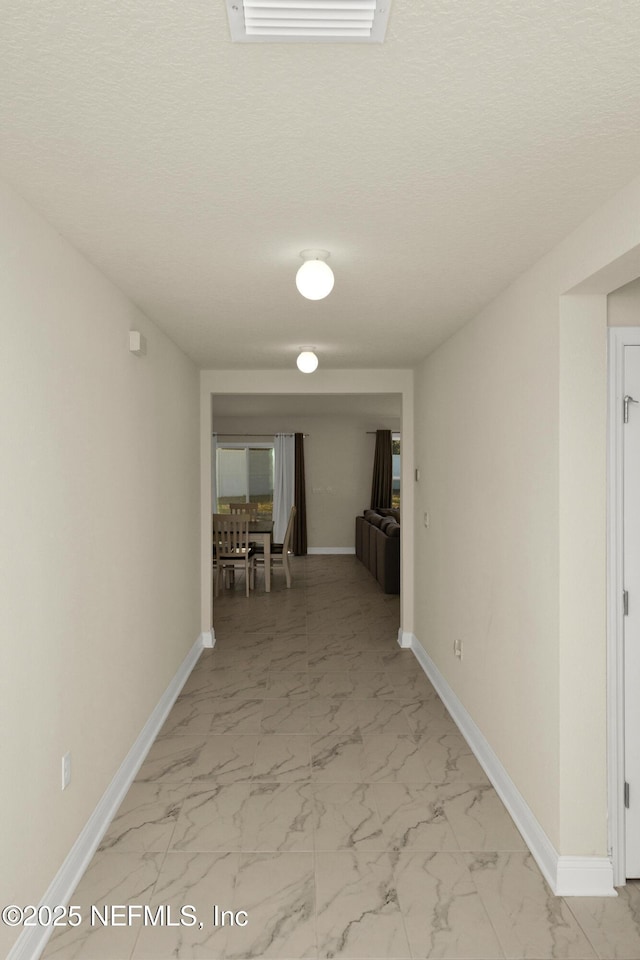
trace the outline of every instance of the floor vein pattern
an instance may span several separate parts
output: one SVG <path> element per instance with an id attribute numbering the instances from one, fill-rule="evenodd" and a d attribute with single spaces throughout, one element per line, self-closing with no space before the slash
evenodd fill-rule
<path id="1" fill-rule="evenodd" d="M 204 651 L 72 898 L 87 919 L 92 904 L 134 909 L 131 922 L 56 930 L 43 955 L 49 960 L 212 960 L 358 958 L 485 960 L 640 958 L 640 887 L 630 883 L 615 900 L 554 898 L 498 797 L 410 651 L 398 648 L 399 598 L 382 594 L 378 585 L 354 556 L 314 556 L 293 559 L 290 591 L 274 573 L 272 593 L 265 594 L 261 578 L 248 600 L 241 577 L 215 601 L 216 648 Z"/>

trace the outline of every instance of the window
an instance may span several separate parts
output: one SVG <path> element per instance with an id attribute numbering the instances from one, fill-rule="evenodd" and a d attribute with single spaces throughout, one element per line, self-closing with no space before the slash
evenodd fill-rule
<path id="1" fill-rule="evenodd" d="M 216 449 L 216 473 L 217 513 L 229 513 L 229 504 L 249 502 L 258 504 L 259 515 L 271 516 L 273 507 L 274 448 L 272 443 L 260 444 L 229 444 L 219 444 Z"/>
<path id="2" fill-rule="evenodd" d="M 400 434 L 393 433 L 392 436 L 392 507 L 399 509 L 400 505 L 401 469 L 401 458 L 400 451 L 401 445 Z"/>

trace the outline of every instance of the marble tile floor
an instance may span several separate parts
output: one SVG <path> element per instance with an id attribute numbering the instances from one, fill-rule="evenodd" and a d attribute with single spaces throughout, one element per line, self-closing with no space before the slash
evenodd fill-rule
<path id="1" fill-rule="evenodd" d="M 72 899 L 88 917 L 90 905 L 148 905 L 157 925 L 135 918 L 122 926 L 94 924 L 55 932 L 43 955 L 52 960 L 214 960 L 326 958 L 466 958 L 470 960 L 568 958 L 640 958 L 640 885 L 628 884 L 616 899 L 554 898 L 503 806 L 412 654 L 398 648 L 399 598 L 382 594 L 369 574 L 353 556 L 295 558 L 292 589 L 286 590 L 276 572 L 271 595 L 258 588 L 247 600 L 241 578 L 220 596 L 215 609 L 216 649 L 203 653 Z"/>

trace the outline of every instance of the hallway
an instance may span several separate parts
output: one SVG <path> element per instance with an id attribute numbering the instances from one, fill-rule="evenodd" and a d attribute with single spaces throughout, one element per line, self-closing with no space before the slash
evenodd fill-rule
<path id="1" fill-rule="evenodd" d="M 215 603 L 216 647 L 203 653 L 71 901 L 81 907 L 84 921 L 77 929 L 57 930 L 43 956 L 60 960 L 142 960 L 250 958 L 475 958 L 640 958 L 640 885 L 629 884 L 616 899 L 554 899 L 496 794 L 411 653 L 398 648 L 399 600 L 385 595 L 354 556 L 311 556 L 292 560 L 293 586 L 285 590 L 281 571 L 275 572 L 270 596 L 259 589 L 246 600 L 242 578 Z M 118 926 L 87 923 L 91 904 L 165 906 L 163 926 L 137 920 Z M 180 908 L 195 907 L 182 915 L 189 925 L 179 925 Z"/>

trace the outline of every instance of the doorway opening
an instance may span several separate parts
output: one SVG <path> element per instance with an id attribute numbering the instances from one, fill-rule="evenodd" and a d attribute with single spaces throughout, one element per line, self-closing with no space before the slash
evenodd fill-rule
<path id="1" fill-rule="evenodd" d="M 405 533 L 401 542 L 402 566 L 410 575 L 402 578 L 400 601 L 402 634 L 410 635 L 413 623 L 412 563 L 406 559 L 413 554 L 412 507 L 413 503 L 412 466 L 413 437 L 412 376 L 404 371 L 391 371 L 384 378 L 392 390 L 380 390 L 380 374 L 362 377 L 370 387 L 361 393 L 348 391 L 353 379 L 352 374 L 336 377 L 343 387 L 341 391 L 309 394 L 283 392 L 282 378 L 263 373 L 255 393 L 237 393 L 237 377 L 227 377 L 225 372 L 203 373 L 202 409 L 203 473 L 202 613 L 203 633 L 208 629 L 214 643 L 213 597 L 207 597 L 209 582 L 207 567 L 211 553 L 207 516 L 218 508 L 216 439 L 219 445 L 237 444 L 252 449 L 258 441 L 269 445 L 276 433 L 304 433 L 309 553 L 355 553 L 355 517 L 369 507 L 373 458 L 373 429 L 389 429 L 402 438 L 402 458 L 397 453 L 395 484 L 397 496 L 402 491 L 402 521 Z M 240 490 L 231 493 L 227 490 L 221 498 L 239 497 L 252 499 L 252 491 Z M 275 391 L 269 394 L 264 387 L 272 378 Z"/>

